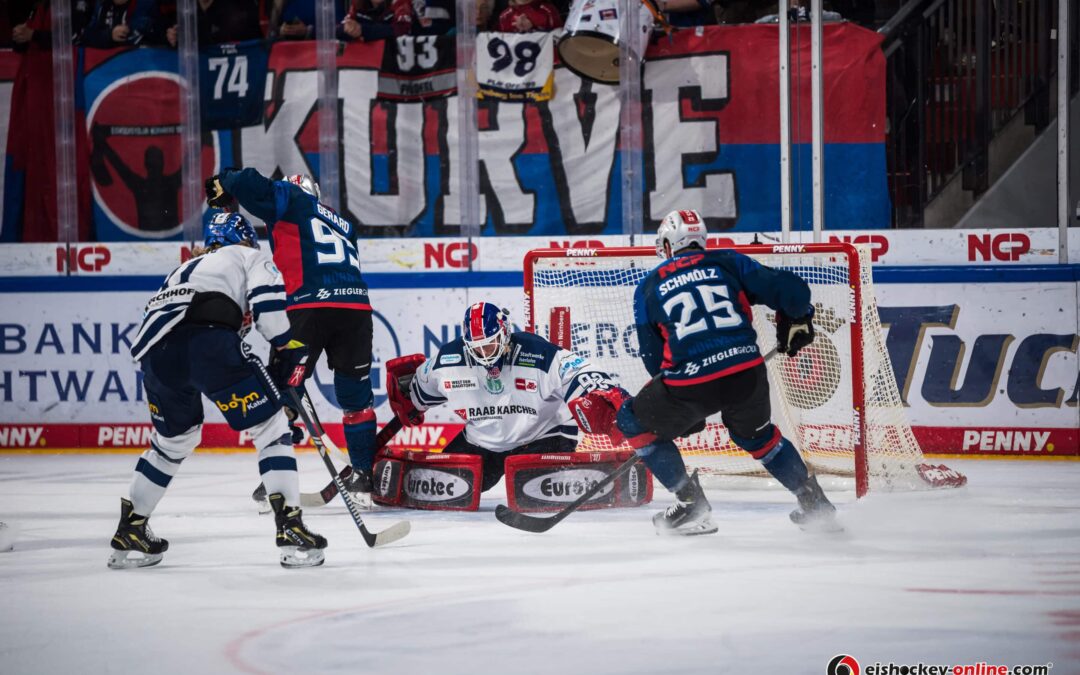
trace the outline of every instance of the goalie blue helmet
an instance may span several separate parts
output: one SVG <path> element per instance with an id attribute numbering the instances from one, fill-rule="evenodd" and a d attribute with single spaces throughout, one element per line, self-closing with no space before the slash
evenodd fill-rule
<path id="1" fill-rule="evenodd" d="M 479 302 L 470 306 L 466 312 L 462 326 L 462 335 L 468 356 L 481 365 L 491 368 L 496 366 L 503 355 L 508 351 L 510 340 L 510 323 L 507 311 L 491 303 Z"/>
<path id="2" fill-rule="evenodd" d="M 251 224 L 239 213 L 221 212 L 213 216 L 208 227 L 204 245 L 208 249 L 237 244 L 246 244 L 255 249 L 259 248 L 257 235 Z"/>

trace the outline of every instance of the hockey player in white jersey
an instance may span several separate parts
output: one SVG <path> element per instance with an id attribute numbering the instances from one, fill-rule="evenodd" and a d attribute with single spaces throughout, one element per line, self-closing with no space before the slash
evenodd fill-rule
<path id="1" fill-rule="evenodd" d="M 449 443 L 443 452 L 479 455 L 483 460 L 482 492 L 494 487 L 503 476 L 505 457 L 514 454 L 544 454 L 573 452 L 576 447 L 578 428 L 565 402 L 591 391 L 615 386 L 608 374 L 597 370 L 584 358 L 529 332 L 512 332 L 507 312 L 490 303 L 478 302 L 467 309 L 462 326 L 462 336 L 443 345 L 435 357 L 423 363 L 413 374 L 405 373 L 391 380 L 390 400 L 392 409 L 405 424 L 417 423 L 426 409 L 446 405 L 465 421 L 465 430 Z"/>
<path id="2" fill-rule="evenodd" d="M 153 534 L 147 521 L 181 465 L 200 443 L 203 418 L 202 394 L 211 399 L 233 429 L 249 433 L 258 452 L 258 466 L 275 514 L 276 541 L 284 568 L 322 565 L 326 539 L 308 530 L 301 518 L 296 462 L 287 418 L 281 408 L 279 389 L 302 383 L 307 355 L 307 347 L 291 338 L 282 278 L 274 264 L 260 252 L 253 227 L 239 214 L 221 213 L 212 220 L 203 253 L 177 267 L 147 304 L 143 321 L 133 341 L 132 355 L 141 365 L 153 429 L 150 446 L 137 463 L 127 499 L 121 499 L 121 520 L 111 543 L 113 551 L 107 565 L 115 570 L 159 564 L 169 543 Z M 248 320 L 270 342 L 274 354 L 269 372 L 247 349 L 241 338 Z"/>

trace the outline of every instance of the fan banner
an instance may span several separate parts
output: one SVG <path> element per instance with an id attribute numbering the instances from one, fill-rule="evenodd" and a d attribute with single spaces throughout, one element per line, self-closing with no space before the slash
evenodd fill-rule
<path id="1" fill-rule="evenodd" d="M 698 209 L 712 232 L 770 231 L 780 222 L 780 138 L 776 26 L 765 25 L 708 26 L 657 37 L 647 53 L 643 74 L 643 211 L 646 230 L 652 232 L 672 209 Z M 415 37 L 344 45 L 337 57 L 340 112 L 341 212 L 367 236 L 440 236 L 460 233 L 459 153 L 454 42 L 451 37 Z M 558 64 L 554 67 L 550 100 L 511 101 L 488 97 L 478 103 L 478 150 L 483 234 L 553 236 L 622 234 L 618 87 L 585 81 Z M 90 171 L 80 177 L 80 194 L 92 199 L 93 237 L 99 241 L 179 239 L 180 103 L 176 51 L 143 47 L 137 51 L 77 49 L 78 144 L 88 143 Z M 263 95 L 261 122 L 226 130 L 223 119 L 203 120 L 202 177 L 226 166 L 251 167 L 272 176 L 306 173 L 319 177 L 318 82 L 315 42 L 273 43 L 262 88 L 259 58 L 238 52 L 204 67 L 204 98 L 236 111 L 235 124 L 248 124 L 250 96 Z M 831 230 L 888 228 L 890 216 L 885 157 L 885 63 L 878 34 L 847 23 L 825 25 L 825 228 Z M 34 153 L 53 128 L 29 113 L 11 121 L 9 148 L 16 139 L 18 153 L 8 157 L 3 237 L 17 242 L 47 230 L 50 206 L 28 207 L 55 174 L 33 168 L 52 162 L 52 153 Z M 808 66 L 793 77 L 793 170 L 795 230 L 811 230 L 810 74 Z M 552 37 L 549 33 L 531 72 L 532 36 L 481 35 L 482 57 L 491 58 L 488 76 L 511 55 L 499 79 L 507 89 L 541 84 Z M 50 83 L 45 77 L 29 77 L 12 93 L 12 111 L 37 109 L 35 94 Z M 792 63 L 810 63 L 808 36 L 793 53 Z"/>
<path id="2" fill-rule="evenodd" d="M 547 101 L 553 97 L 555 32 L 506 33 L 496 32 L 484 32 L 477 35 L 476 54 L 479 98 L 492 98 L 510 101 Z"/>

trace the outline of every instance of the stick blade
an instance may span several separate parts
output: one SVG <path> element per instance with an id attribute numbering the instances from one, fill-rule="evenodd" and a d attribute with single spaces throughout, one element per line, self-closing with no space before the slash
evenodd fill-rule
<path id="1" fill-rule="evenodd" d="M 411 525 L 410 521 L 400 521 L 377 533 L 373 534 L 365 530 L 363 533 L 364 538 L 368 545 L 373 548 L 392 543 L 401 539 L 408 535 L 411 530 Z"/>
<path id="2" fill-rule="evenodd" d="M 555 525 L 560 519 L 556 517 L 548 517 L 544 518 L 531 516 L 517 512 L 504 505 L 500 504 L 496 506 L 495 514 L 496 519 L 504 524 L 517 529 L 530 532 L 537 533 L 545 532 Z"/>

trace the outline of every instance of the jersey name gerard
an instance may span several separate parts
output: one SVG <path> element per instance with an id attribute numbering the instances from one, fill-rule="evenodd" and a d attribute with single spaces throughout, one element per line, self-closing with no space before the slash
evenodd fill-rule
<path id="1" fill-rule="evenodd" d="M 690 283 L 712 279 L 719 279 L 718 274 L 716 269 L 708 268 L 710 269 L 695 269 L 672 278 L 660 284 L 658 290 L 661 295 L 665 295 L 670 291 Z"/>

